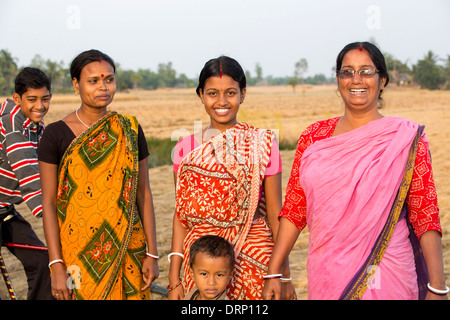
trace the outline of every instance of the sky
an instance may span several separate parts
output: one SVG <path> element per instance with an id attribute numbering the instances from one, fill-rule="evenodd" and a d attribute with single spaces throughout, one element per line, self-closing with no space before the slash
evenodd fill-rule
<path id="1" fill-rule="evenodd" d="M 244 69 L 255 75 L 255 67 L 257 63 L 261 65 L 264 76 L 282 77 L 293 75 L 295 63 L 304 57 L 308 63 L 307 77 L 321 73 L 330 78 L 339 51 L 349 42 L 375 40 L 381 50 L 410 65 L 417 63 L 430 50 L 439 57 L 446 59 L 450 52 L 450 0 L 390 0 L 386 1 L 366 0 L 278 0 L 274 1 L 262 0 L 83 0 L 0 0 L 0 49 L 7 49 L 17 60 L 18 66 L 26 66 L 37 53 L 44 59 L 63 62 L 68 66 L 75 56 L 85 50 L 94 48 L 107 53 L 124 69 L 149 69 L 157 72 L 158 64 L 171 62 L 178 75 L 184 73 L 190 78 L 196 78 L 207 60 L 225 54 L 238 60 Z"/>

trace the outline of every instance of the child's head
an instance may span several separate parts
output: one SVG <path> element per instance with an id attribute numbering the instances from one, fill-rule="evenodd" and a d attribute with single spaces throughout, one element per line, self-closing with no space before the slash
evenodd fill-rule
<path id="1" fill-rule="evenodd" d="M 193 278 L 199 291 L 199 300 L 212 300 L 225 291 L 228 284 L 232 276 L 234 267 L 234 250 L 231 244 L 223 238 L 215 235 L 207 235 L 198 239 L 191 245 L 190 252 L 190 271 Z"/>
<path id="2" fill-rule="evenodd" d="M 44 72 L 36 68 L 26 67 L 18 74 L 15 80 L 15 92 L 13 95 L 14 102 L 21 107 L 22 113 L 28 118 L 34 122 L 39 123 L 48 111 L 50 105 L 51 93 L 51 82 Z"/>

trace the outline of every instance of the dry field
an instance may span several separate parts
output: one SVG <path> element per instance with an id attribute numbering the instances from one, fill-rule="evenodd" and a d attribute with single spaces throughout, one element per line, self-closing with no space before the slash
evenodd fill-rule
<path id="1" fill-rule="evenodd" d="M 447 284 L 450 285 L 450 187 L 448 183 L 450 176 L 450 162 L 447 158 L 450 154 L 450 91 L 434 91 L 400 88 L 389 86 L 384 97 L 385 105 L 381 112 L 387 116 L 401 116 L 426 125 L 426 133 L 431 145 L 434 175 L 438 194 L 442 225 L 444 230 L 443 245 Z M 307 125 L 315 121 L 341 115 L 343 111 L 342 101 L 336 95 L 335 86 L 298 86 L 295 94 L 291 87 L 251 87 L 247 89 L 246 99 L 239 113 L 239 120 L 248 122 L 256 126 L 278 130 L 279 139 L 290 142 L 295 141 Z M 121 113 L 136 115 L 147 136 L 167 138 L 190 134 L 200 125 L 208 126 L 208 118 L 198 97 L 193 89 L 168 89 L 152 91 L 135 91 L 117 94 L 111 108 Z M 160 276 L 155 283 L 162 286 L 167 286 L 168 261 L 166 257 L 170 250 L 172 216 L 174 208 L 174 190 L 171 166 L 150 169 L 150 176 L 157 222 L 157 237 L 160 259 Z M 306 261 L 308 242 L 308 230 L 303 230 L 290 256 L 291 272 L 299 299 L 307 299 Z M 80 105 L 79 98 L 72 95 L 55 95 L 52 100 L 51 109 L 46 117 L 47 124 L 60 119 Z M 4 257 L 19 299 L 26 299 L 27 290 L 25 276 L 20 264 L 4 247 L 2 253 Z M 295 151 L 281 151 L 283 167 L 283 193 L 288 180 Z M 31 217 L 26 205 L 19 205 L 19 210 L 33 225 L 39 236 L 44 240 L 41 220 Z M 5 286 L 0 282 L 0 294 L 3 299 L 8 298 Z"/>

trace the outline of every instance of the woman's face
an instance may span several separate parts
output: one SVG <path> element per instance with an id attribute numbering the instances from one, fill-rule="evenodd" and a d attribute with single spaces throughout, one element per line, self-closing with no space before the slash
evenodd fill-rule
<path id="1" fill-rule="evenodd" d="M 204 88 L 200 90 L 200 97 L 205 107 L 205 109 L 211 119 L 211 128 L 217 129 L 223 131 L 231 127 L 237 123 L 237 115 L 239 108 L 245 97 L 246 89 L 240 90 L 239 83 L 229 76 L 227 75 L 222 75 L 222 77 L 209 77 L 205 83 Z"/>
<path id="2" fill-rule="evenodd" d="M 377 70 L 367 51 L 365 50 L 354 49 L 347 52 L 344 57 L 342 63 L 341 70 L 355 70 L 353 77 L 347 78 L 342 78 L 338 75 L 336 78 L 339 91 L 347 109 L 350 109 L 356 111 L 362 111 L 372 109 L 377 110 L 378 100 L 380 92 L 384 87 L 386 80 L 385 78 L 380 78 L 378 71 L 372 75 L 361 76 L 357 71 L 363 69 L 368 69 Z"/>
<path id="3" fill-rule="evenodd" d="M 92 62 L 86 65 L 82 70 L 80 76 L 80 80 L 73 78 L 73 85 L 76 92 L 79 92 L 83 105 L 95 108 L 101 108 L 105 107 L 111 103 L 116 91 L 116 87 L 114 71 L 113 67 L 107 62 L 101 59 L 101 61 Z"/>

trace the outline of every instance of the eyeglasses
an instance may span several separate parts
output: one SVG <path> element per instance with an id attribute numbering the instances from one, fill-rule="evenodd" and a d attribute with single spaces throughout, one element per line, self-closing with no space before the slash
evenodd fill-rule
<path id="1" fill-rule="evenodd" d="M 370 78 L 374 76 L 379 71 L 375 69 L 373 69 L 367 68 L 369 69 L 364 69 L 356 70 L 350 69 L 340 70 L 338 71 L 338 75 L 340 79 L 349 79 L 354 77 L 355 73 L 358 73 L 360 77 L 365 78 Z"/>

